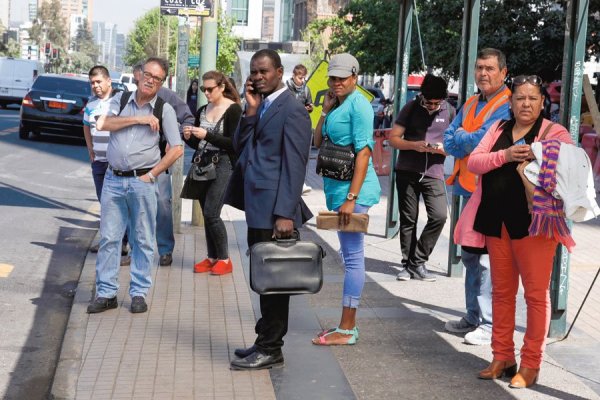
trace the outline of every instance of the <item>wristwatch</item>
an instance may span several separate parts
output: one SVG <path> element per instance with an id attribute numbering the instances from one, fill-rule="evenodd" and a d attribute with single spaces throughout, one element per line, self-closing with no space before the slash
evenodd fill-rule
<path id="1" fill-rule="evenodd" d="M 346 197 L 347 200 L 352 201 L 353 201 L 358 199 L 358 196 L 356 194 L 352 193 L 349 192 Z"/>
<path id="2" fill-rule="evenodd" d="M 155 179 L 156 179 L 154 175 L 149 171 L 147 174 L 149 178 L 152 183 L 155 183 Z"/>

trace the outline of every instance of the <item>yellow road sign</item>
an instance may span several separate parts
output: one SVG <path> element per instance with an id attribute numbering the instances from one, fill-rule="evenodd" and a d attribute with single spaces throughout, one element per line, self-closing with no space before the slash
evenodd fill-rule
<path id="1" fill-rule="evenodd" d="M 329 91 L 329 87 L 327 83 L 328 77 L 327 73 L 328 61 L 322 60 L 317 67 L 312 73 L 307 81 L 307 87 L 309 88 L 313 98 L 313 111 L 310 115 L 313 130 L 315 129 L 321 114 L 326 93 Z M 374 97 L 369 91 L 358 85 L 357 89 L 370 103 Z"/>

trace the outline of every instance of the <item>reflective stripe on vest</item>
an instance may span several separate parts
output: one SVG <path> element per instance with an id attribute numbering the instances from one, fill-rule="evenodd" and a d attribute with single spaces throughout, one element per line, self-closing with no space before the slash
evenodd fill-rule
<path id="1" fill-rule="evenodd" d="M 465 103 L 463 110 L 461 127 L 468 133 L 473 133 L 479 130 L 497 109 L 509 101 L 510 89 L 506 88 L 492 98 L 488 100 L 487 104 L 483 107 L 477 115 L 475 115 L 477 102 L 480 95 L 471 96 Z M 467 165 L 469 156 L 455 160 L 454 168 L 452 173 L 446 181 L 448 185 L 454 184 L 457 177 L 460 185 L 466 190 L 473 193 L 476 187 L 477 180 L 477 176 L 468 170 Z"/>

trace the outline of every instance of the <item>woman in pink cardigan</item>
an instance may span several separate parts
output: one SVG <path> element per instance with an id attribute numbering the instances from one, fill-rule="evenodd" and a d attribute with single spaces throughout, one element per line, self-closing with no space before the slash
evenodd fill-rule
<path id="1" fill-rule="evenodd" d="M 495 379 L 504 376 L 512 377 L 510 387 L 515 388 L 529 387 L 537 381 L 550 320 L 550 306 L 549 287 L 554 257 L 559 238 L 555 235 L 530 233 L 532 218 L 529 202 L 533 185 L 523 181 L 522 169 L 533 156 L 529 145 L 534 141 L 555 139 L 565 143 L 572 143 L 569 132 L 563 127 L 541 117 L 544 100 L 541 89 L 542 80 L 537 76 L 521 76 L 514 77 L 512 84 L 511 108 L 513 117 L 510 121 L 500 121 L 492 125 L 478 146 L 472 153 L 468 162 L 468 169 L 481 176 L 478 183 L 481 193 L 481 201 L 476 213 L 473 230 L 485 236 L 485 242 L 490 255 L 492 286 L 492 303 L 494 320 L 492 332 L 492 344 L 493 360 L 487 368 L 479 372 L 479 379 Z M 519 275 L 523 283 L 527 308 L 527 326 L 521 354 L 521 362 L 517 373 L 513 337 L 515 325 L 516 296 L 519 284 Z M 556 210 L 556 218 L 564 223 L 560 210 Z M 535 202 L 541 198 L 536 190 Z"/>

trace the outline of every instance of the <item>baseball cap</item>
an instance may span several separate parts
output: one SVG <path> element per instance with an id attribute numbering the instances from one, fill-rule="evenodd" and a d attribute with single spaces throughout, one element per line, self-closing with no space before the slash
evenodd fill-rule
<path id="1" fill-rule="evenodd" d="M 328 71 L 328 76 L 333 76 L 341 78 L 345 78 L 353 74 L 358 75 L 359 69 L 359 64 L 356 58 L 350 54 L 346 53 L 342 53 L 333 56 L 329 62 Z"/>

